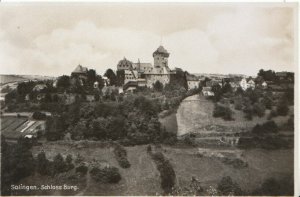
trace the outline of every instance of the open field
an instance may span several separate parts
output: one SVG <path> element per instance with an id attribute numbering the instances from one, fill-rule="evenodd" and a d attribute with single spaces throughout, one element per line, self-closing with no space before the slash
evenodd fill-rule
<path id="1" fill-rule="evenodd" d="M 33 153 L 35 156 L 42 150 L 44 150 L 48 158 L 52 159 L 57 153 L 61 153 L 64 156 L 71 154 L 75 160 L 78 153 L 83 157 L 85 162 L 87 162 L 89 166 L 96 162 L 106 162 L 110 165 L 118 167 L 122 176 L 122 180 L 117 184 L 104 184 L 96 183 L 88 177 L 87 180 L 82 180 L 87 183 L 79 183 L 82 185 L 88 185 L 80 191 L 82 195 L 132 195 L 155 195 L 157 191 L 161 193 L 159 172 L 157 171 L 156 166 L 146 151 L 146 146 L 141 146 L 129 147 L 127 148 L 128 159 L 131 165 L 129 169 L 124 169 L 119 166 L 112 149 L 109 145 L 104 145 L 100 142 L 83 143 L 69 142 L 71 143 L 63 142 L 61 143 L 46 143 L 42 146 L 33 147 Z M 31 180 L 35 181 L 35 177 L 28 177 L 27 181 Z"/>
<path id="2" fill-rule="evenodd" d="M 28 120 L 28 118 L 22 117 L 16 117 L 9 116 L 5 117 L 1 117 L 1 124 L 0 122 L 1 128 L 1 134 L 2 134 L 8 139 L 17 139 L 21 136 L 24 136 L 28 134 L 33 134 L 35 131 L 35 129 L 41 126 L 46 122 L 44 121 Z"/>
<path id="3" fill-rule="evenodd" d="M 186 101 L 181 103 L 177 111 L 178 135 L 181 135 L 192 132 L 193 133 L 200 133 L 223 132 L 242 132 L 250 130 L 257 124 L 261 124 L 267 121 L 267 118 L 271 110 L 266 110 L 265 116 L 261 117 L 254 116 L 252 121 L 250 121 L 244 118 L 245 115 L 244 112 L 236 110 L 232 107 L 234 120 L 230 121 L 226 121 L 221 118 L 217 118 L 213 117 L 214 104 L 211 100 L 207 100 L 204 96 L 194 95 L 195 96 L 188 97 Z M 280 125 L 288 120 L 289 116 L 281 117 L 279 116 L 272 119 L 279 125 Z M 294 110 L 291 106 L 290 111 Z M 189 102 L 188 100 L 194 100 Z"/>
<path id="4" fill-rule="evenodd" d="M 193 176 L 200 180 L 203 187 L 215 186 L 220 179 L 224 176 L 231 176 L 240 186 L 243 190 L 251 190 L 257 188 L 266 179 L 272 177 L 276 179 L 287 179 L 292 181 L 293 177 L 293 150 L 281 150 L 271 151 L 255 149 L 242 151 L 237 149 L 221 150 L 223 154 L 227 152 L 233 155 L 238 154 L 242 159 L 248 163 L 248 167 L 237 169 L 230 165 L 223 163 L 218 157 L 198 157 L 198 148 L 179 148 L 163 146 L 162 150 L 165 155 L 170 161 L 176 173 L 176 185 L 183 187 L 188 185 Z M 128 155 L 128 159 L 131 165 L 130 169 L 124 169 L 119 166 L 114 156 L 113 151 L 109 144 L 100 142 L 66 142 L 52 143 L 48 142 L 43 145 L 33 147 L 33 153 L 35 156 L 42 150 L 46 151 L 47 158 L 52 159 L 58 152 L 65 156 L 70 153 L 75 158 L 78 153 L 83 157 L 85 162 L 90 166 L 98 162 L 106 162 L 111 165 L 119 168 L 122 178 L 118 184 L 106 184 L 96 183 L 88 176 L 77 183 L 81 189 L 75 194 L 87 195 L 91 195 L 95 194 L 100 195 L 153 195 L 161 193 L 159 172 L 158 172 L 154 163 L 147 153 L 146 146 L 142 145 L 143 146 L 126 147 Z M 27 183 L 37 182 L 39 184 L 50 182 L 56 182 L 52 178 L 35 176 L 26 178 Z M 63 180 L 62 176 L 59 183 Z M 214 151 L 219 152 L 216 148 Z"/>

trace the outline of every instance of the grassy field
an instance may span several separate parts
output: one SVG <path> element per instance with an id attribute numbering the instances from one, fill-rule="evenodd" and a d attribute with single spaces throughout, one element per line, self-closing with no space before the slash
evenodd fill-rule
<path id="1" fill-rule="evenodd" d="M 236 110 L 232 107 L 234 121 L 226 121 L 221 118 L 217 118 L 213 117 L 214 104 L 211 100 L 207 100 L 204 96 L 195 95 L 188 98 L 189 99 L 198 99 L 199 101 L 186 102 L 182 102 L 177 111 L 178 135 L 182 135 L 191 132 L 201 132 L 201 133 L 218 131 L 218 129 L 222 132 L 240 132 L 247 131 L 253 128 L 257 124 L 261 124 L 267 121 L 267 118 L 271 110 L 266 110 L 265 116 L 261 117 L 254 116 L 252 121 L 246 120 L 244 112 Z M 279 116 L 272 119 L 279 125 L 280 125 L 288 120 L 288 116 L 283 117 Z M 292 113 L 293 109 L 291 106 L 290 113 Z"/>
<path id="2" fill-rule="evenodd" d="M 47 158 L 52 159 L 58 152 L 65 156 L 70 153 L 75 159 L 78 153 L 83 157 L 85 162 L 87 162 L 88 166 L 91 166 L 98 162 L 106 162 L 110 165 L 118 167 L 122 176 L 122 180 L 117 184 L 101 184 L 95 182 L 89 178 L 83 180 L 78 184 L 85 188 L 83 188 L 78 192 L 82 195 L 154 195 L 157 193 L 161 193 L 159 172 L 157 171 L 156 166 L 152 160 L 148 155 L 146 151 L 146 146 L 141 146 L 129 147 L 127 148 L 128 159 L 131 165 L 127 170 L 120 167 L 113 153 L 113 149 L 108 145 L 104 145 L 100 142 L 82 143 L 75 143 L 73 142 L 69 143 L 63 142 L 61 143 L 46 143 L 42 146 L 37 146 L 33 148 L 33 153 L 35 156 L 42 150 L 46 151 Z M 32 179 L 35 183 L 36 177 L 28 177 L 28 181 Z M 45 181 L 39 179 L 39 182 L 47 182 L 47 178 Z"/>
<path id="3" fill-rule="evenodd" d="M 164 154 L 170 161 L 176 173 L 176 185 L 183 187 L 188 185 L 193 176 L 201 181 L 201 185 L 205 187 L 212 186 L 216 186 L 217 182 L 224 176 L 231 176 L 240 186 L 243 190 L 251 190 L 257 188 L 266 179 L 272 177 L 276 179 L 287 179 L 292 180 L 293 176 L 293 150 L 281 150 L 271 151 L 255 149 L 242 151 L 235 149 L 229 150 L 234 153 L 236 151 L 243 156 L 240 157 L 249 164 L 247 168 L 237 169 L 230 165 L 223 163 L 219 158 L 213 157 L 198 157 L 198 148 L 180 148 L 163 146 L 162 150 Z M 146 146 L 126 147 L 128 155 L 128 159 L 131 165 L 130 169 L 124 169 L 119 166 L 109 145 L 104 145 L 100 142 L 81 143 L 75 142 L 48 143 L 41 146 L 37 146 L 33 148 L 33 154 L 36 156 L 41 150 L 45 151 L 48 158 L 53 158 L 58 152 L 65 156 L 70 153 L 75 158 L 77 154 L 81 155 L 86 163 L 91 166 L 98 162 L 106 162 L 119 168 L 122 178 L 118 184 L 103 184 L 94 182 L 89 176 L 82 178 L 76 182 L 80 190 L 72 194 L 89 195 L 152 195 L 161 194 L 160 181 L 159 173 L 156 168 L 155 164 L 146 152 Z M 63 175 L 53 178 L 36 176 L 26 178 L 27 183 L 45 184 L 48 183 L 65 183 L 69 184 L 73 183 L 67 178 L 67 175 Z M 59 195 L 64 193 L 51 193 Z"/>

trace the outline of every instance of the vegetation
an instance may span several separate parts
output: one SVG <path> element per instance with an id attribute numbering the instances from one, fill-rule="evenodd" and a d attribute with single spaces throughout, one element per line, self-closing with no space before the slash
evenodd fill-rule
<path id="1" fill-rule="evenodd" d="M 128 160 L 127 159 L 127 152 L 125 148 L 119 144 L 115 144 L 114 149 L 114 153 L 117 160 L 119 164 L 122 168 L 129 168 L 130 166 L 130 164 Z"/>
<path id="2" fill-rule="evenodd" d="M 268 121 L 263 124 L 262 125 L 258 124 L 252 129 L 252 133 L 257 134 L 261 134 L 259 135 L 270 133 L 277 133 L 278 131 L 278 127 L 274 121 Z"/>
<path id="3" fill-rule="evenodd" d="M 161 186 L 165 193 L 166 194 L 170 194 L 175 184 L 176 175 L 174 170 L 170 162 L 165 157 L 162 152 L 157 152 L 153 153 L 149 151 L 150 154 L 152 158 L 155 162 L 157 166 L 157 168 L 160 173 L 161 182 Z"/>
<path id="4" fill-rule="evenodd" d="M 225 106 L 217 104 L 216 103 L 215 108 L 213 112 L 213 116 L 216 117 L 220 117 L 224 119 L 225 120 L 233 120 L 232 115 L 233 113 L 229 106 Z"/>
<path id="5" fill-rule="evenodd" d="M 93 180 L 97 181 L 95 182 L 108 183 L 117 183 L 121 180 L 121 176 L 119 172 L 118 168 L 114 167 L 107 167 L 101 168 L 95 167 L 91 169 L 89 173 Z"/>
<path id="6" fill-rule="evenodd" d="M 228 196 L 236 196 L 243 195 L 243 193 L 241 189 L 238 185 L 237 183 L 233 182 L 233 180 L 228 176 L 225 177 L 224 176 L 218 184 L 217 187 L 218 193 L 219 195 Z"/>

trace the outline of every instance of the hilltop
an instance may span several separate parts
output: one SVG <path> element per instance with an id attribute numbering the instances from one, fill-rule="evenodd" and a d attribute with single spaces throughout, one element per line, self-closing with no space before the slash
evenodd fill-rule
<path id="1" fill-rule="evenodd" d="M 56 78 L 56 77 L 47 76 L 37 75 L 12 75 L 14 74 L 8 75 L 4 74 L 0 74 L 0 84 L 5 84 L 14 82 L 18 82 L 30 80 L 52 80 Z"/>

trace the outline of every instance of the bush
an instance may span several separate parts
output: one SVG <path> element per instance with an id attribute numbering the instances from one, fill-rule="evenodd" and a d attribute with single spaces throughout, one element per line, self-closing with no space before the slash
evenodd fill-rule
<path id="1" fill-rule="evenodd" d="M 213 116 L 216 117 L 221 117 L 225 120 L 233 120 L 232 115 L 233 112 L 231 110 L 227 105 L 226 107 L 221 105 L 216 104 L 213 112 Z"/>
<path id="2" fill-rule="evenodd" d="M 273 178 L 268 178 L 270 179 L 266 179 L 262 184 L 261 187 L 254 191 L 252 195 L 261 196 L 293 196 L 294 194 L 294 189 L 293 180 L 281 180 L 279 181 Z"/>
<path id="3" fill-rule="evenodd" d="M 128 160 L 127 159 L 127 153 L 125 148 L 119 144 L 116 144 L 114 149 L 114 153 L 117 160 L 119 164 L 122 168 L 129 168 L 130 166 L 130 164 Z"/>
<path id="4" fill-rule="evenodd" d="M 96 167 L 92 168 L 90 172 L 89 171 L 91 178 L 97 182 L 106 183 L 117 183 L 121 180 L 121 176 L 119 172 L 118 168 L 114 167 L 106 167 L 102 169 L 100 169 Z"/>
<path id="5" fill-rule="evenodd" d="M 268 121 L 263 124 L 261 126 L 260 124 L 256 124 L 254 128 L 252 129 L 252 133 L 257 134 L 275 133 L 279 132 L 278 131 L 278 127 L 274 121 Z"/>
<path id="6" fill-rule="evenodd" d="M 33 119 L 40 120 L 46 120 L 46 114 L 45 114 L 41 112 L 34 112 L 32 116 Z"/>
<path id="7" fill-rule="evenodd" d="M 275 110 L 271 110 L 271 111 L 268 117 L 269 120 L 273 118 L 274 117 L 278 116 L 277 111 Z"/>
<path id="8" fill-rule="evenodd" d="M 161 182 L 161 186 L 165 193 L 167 194 L 171 193 L 172 189 L 175 184 L 176 175 L 174 170 L 171 164 L 164 156 L 161 152 L 157 152 L 152 154 L 152 158 L 155 162 L 157 166 L 158 171 L 160 172 Z"/>
<path id="9" fill-rule="evenodd" d="M 84 165 L 79 165 L 81 166 L 76 167 L 75 171 L 77 172 L 75 173 L 80 173 L 84 175 L 86 175 L 88 170 L 88 167 Z"/>
<path id="10" fill-rule="evenodd" d="M 278 103 L 277 107 L 277 111 L 278 115 L 282 116 L 286 116 L 287 115 L 289 110 L 288 106 L 288 102 L 286 98 L 284 97 L 282 97 Z"/>
<path id="11" fill-rule="evenodd" d="M 219 183 L 218 182 L 217 189 L 220 195 L 242 195 L 243 193 L 238 184 L 232 181 L 231 177 L 227 176 L 225 177 L 223 177 Z"/>
<path id="12" fill-rule="evenodd" d="M 253 110 L 254 114 L 255 114 L 260 117 L 263 117 L 265 113 L 265 106 L 261 103 L 255 103 L 253 106 Z"/>
<path id="13" fill-rule="evenodd" d="M 240 99 L 236 99 L 234 102 L 234 106 L 236 110 L 242 110 L 243 104 L 242 105 L 242 100 Z"/>

